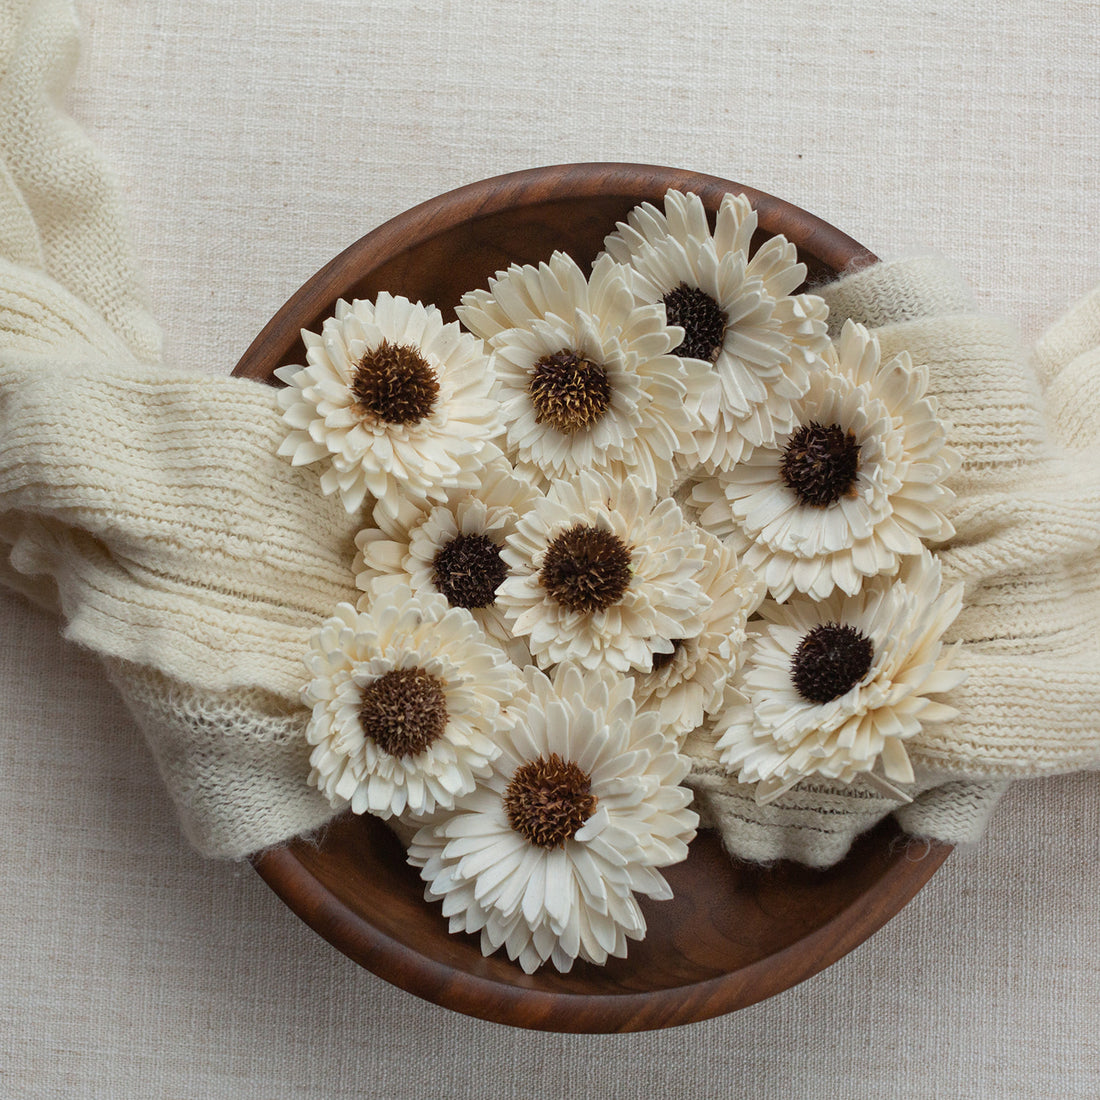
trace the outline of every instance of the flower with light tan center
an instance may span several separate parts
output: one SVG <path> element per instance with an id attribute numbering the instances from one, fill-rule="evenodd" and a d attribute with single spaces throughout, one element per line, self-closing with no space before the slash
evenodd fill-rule
<path id="1" fill-rule="evenodd" d="M 492 348 L 500 383 L 501 416 L 505 427 L 504 448 L 517 468 L 542 488 L 588 469 L 620 480 L 634 473 L 661 493 L 668 492 L 678 477 L 681 454 L 692 449 L 693 433 L 703 424 L 699 408 L 710 369 L 705 363 L 676 356 L 671 351 L 683 339 L 682 330 L 668 325 L 663 304 L 637 305 L 630 290 L 627 272 L 608 257 L 594 265 L 588 278 L 570 256 L 559 252 L 538 267 L 515 265 L 496 274 L 487 289 L 466 293 L 456 311 L 461 321 Z"/>
<path id="2" fill-rule="evenodd" d="M 610 406 L 612 392 L 606 369 L 570 349 L 541 357 L 533 366 L 528 390 L 538 424 L 548 424 L 562 434 L 569 435 L 594 425 Z"/>

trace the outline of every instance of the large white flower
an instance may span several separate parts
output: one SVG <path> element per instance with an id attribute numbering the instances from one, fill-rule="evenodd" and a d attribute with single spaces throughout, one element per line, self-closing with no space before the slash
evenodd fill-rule
<path id="1" fill-rule="evenodd" d="M 646 928 L 635 894 L 666 900 L 672 893 L 658 869 L 685 859 L 698 822 L 683 781 L 690 764 L 658 730 L 656 714 L 635 715 L 629 680 L 565 665 L 556 670 L 552 681 L 533 667 L 527 670 L 526 687 L 509 712 L 513 723 L 498 737 L 501 748 L 490 775 L 474 793 L 458 800 L 454 814 L 419 829 L 408 849 L 409 861 L 420 868 L 428 900 L 441 900 L 452 931 L 479 932 L 484 955 L 503 947 L 529 974 L 548 960 L 565 973 L 577 957 L 598 964 L 626 954 L 628 939 L 641 939 Z"/>
<path id="2" fill-rule="evenodd" d="M 640 711 L 653 710 L 659 715 L 661 726 L 667 733 L 681 739 L 722 707 L 728 680 L 741 664 L 748 617 L 755 611 L 764 595 L 764 586 L 757 576 L 743 565 L 729 546 L 705 531 L 697 530 L 704 554 L 704 566 L 698 579 L 710 603 L 702 615 L 703 627 L 696 635 L 672 639 L 672 653 L 654 652 L 651 670 L 636 677 L 635 699 Z"/>
<path id="3" fill-rule="evenodd" d="M 455 796 L 471 792 L 499 751 L 493 736 L 503 720 L 501 707 L 519 687 L 518 672 L 488 640 L 466 610 L 449 607 L 443 596 L 397 587 L 378 594 L 368 614 L 343 603 L 313 636 L 306 663 L 312 677 L 301 697 L 313 711 L 305 734 L 313 748 L 310 779 L 336 807 L 387 818 L 397 813 L 426 814 L 453 807 Z"/>
<path id="4" fill-rule="evenodd" d="M 513 573 L 498 588 L 497 600 L 515 633 L 527 639 L 532 655 L 544 668 L 570 659 L 589 669 L 604 665 L 617 671 L 651 669 L 653 652 L 672 652 L 672 639 L 692 637 L 701 631 L 710 600 L 699 582 L 704 566 L 703 548 L 672 498 L 657 500 L 652 488 L 633 476 L 620 485 L 598 474 L 584 472 L 571 481 L 557 481 L 517 525 L 502 554 Z"/>
<path id="5" fill-rule="evenodd" d="M 748 566 L 762 574 L 772 595 L 781 602 L 798 590 L 821 600 L 836 587 L 853 595 L 864 578 L 895 571 L 903 557 L 920 553 L 924 544 L 948 539 L 955 530 L 942 511 L 954 496 L 944 482 L 959 466 L 958 454 L 946 445 L 946 427 L 938 417 L 936 398 L 927 396 L 928 369 L 913 366 L 907 352 L 882 363 L 878 342 L 864 327 L 848 321 L 828 371 L 815 373 L 806 396 L 795 405 L 795 426 L 733 468 L 696 484 L 691 494 L 702 525 L 720 536 L 730 536 Z"/>
<path id="6" fill-rule="evenodd" d="M 350 513 L 361 508 L 369 492 L 383 509 L 395 511 L 401 497 L 440 500 L 448 488 L 475 488 L 485 442 L 500 434 L 499 407 L 493 396 L 494 374 L 481 343 L 462 331 L 457 323 L 444 324 L 440 310 L 382 292 L 375 301 L 337 302 L 335 316 L 325 320 L 320 335 L 303 330 L 308 366 L 280 366 L 274 374 L 287 385 L 278 395 L 284 418 L 291 430 L 277 452 L 290 457 L 295 466 L 329 459 L 320 484 L 326 494 L 338 493 Z"/>
<path id="7" fill-rule="evenodd" d="M 664 494 L 676 480 L 678 456 L 692 448 L 692 436 L 701 423 L 697 410 L 710 374 L 706 364 L 669 354 L 683 334 L 667 326 L 663 306 L 636 306 L 623 269 L 606 256 L 595 265 L 589 280 L 570 256 L 559 252 L 538 267 L 514 265 L 490 281 L 490 289 L 466 293 L 456 312 L 464 324 L 494 348 L 507 450 L 521 471 L 544 483 L 590 469 L 621 479 L 633 472 Z"/>
<path id="8" fill-rule="evenodd" d="M 516 475 L 504 455 L 493 447 L 476 489 L 450 490 L 441 504 L 404 500 L 394 516 L 381 509 L 375 509 L 376 527 L 361 531 L 355 540 L 358 550 L 354 565 L 357 586 L 367 594 L 404 585 L 416 592 L 441 592 L 451 606 L 465 607 L 490 637 L 499 642 L 519 666 L 531 661 L 526 645 L 512 633 L 496 600 L 497 589 L 508 575 L 508 567 L 501 554 L 507 538 L 515 532 L 517 523 L 540 495 L 527 480 Z M 360 609 L 369 610 L 372 596 L 366 595 L 359 602 Z"/>
<path id="9" fill-rule="evenodd" d="M 966 674 L 950 667 L 953 649 L 944 650 L 942 635 L 961 609 L 962 585 L 941 593 L 941 569 L 928 551 L 909 561 L 899 578 L 871 580 L 855 597 L 836 593 L 821 604 L 796 595 L 786 605 L 767 601 L 759 609 L 764 621 L 750 624 L 748 656 L 734 684 L 749 701 L 726 710 L 715 725 L 722 762 L 744 783 L 758 783 L 758 801 L 774 799 L 807 775 L 846 782 L 863 775 L 893 796 L 907 797 L 892 785 L 914 781 L 905 743 L 918 734 L 924 723 L 950 720 L 958 712 L 946 703 L 928 698 L 959 686 Z M 873 771 L 881 760 L 883 776 Z"/>
<path id="10" fill-rule="evenodd" d="M 827 346 L 827 304 L 818 296 L 792 293 L 806 279 L 806 266 L 797 261 L 797 248 L 780 235 L 766 240 L 750 259 L 750 244 L 759 219 L 745 196 L 726 194 L 721 203 L 712 235 L 702 201 L 695 193 L 667 192 L 663 212 L 648 202 L 634 209 L 605 241 L 606 253 L 633 271 L 632 284 L 638 303 L 664 302 L 669 324 L 683 327 L 686 336 L 675 352 L 713 364 L 702 406 L 704 425 L 694 436 L 699 460 L 707 470 L 725 469 L 742 460 L 752 447 L 770 443 L 793 425 L 793 402 L 804 394 Z"/>

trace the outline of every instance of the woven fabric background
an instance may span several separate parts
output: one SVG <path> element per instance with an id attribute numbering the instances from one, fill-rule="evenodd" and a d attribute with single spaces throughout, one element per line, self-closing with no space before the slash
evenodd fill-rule
<path id="1" fill-rule="evenodd" d="M 441 191 L 502 171 L 573 160 L 632 160 L 709 171 L 779 195 L 820 215 L 883 255 L 929 245 L 954 258 L 987 307 L 1015 319 L 1030 337 L 1099 280 L 1100 26 L 1095 3 L 969 0 L 918 5 L 864 1 L 755 4 L 610 0 L 599 4 L 362 0 L 76 0 L 85 28 L 83 57 L 68 105 L 117 169 L 172 363 L 226 373 L 277 306 L 329 257 L 394 214 Z M 662 1033 L 597 1038 L 521 1033 L 457 1016 L 394 989 L 337 954 L 289 913 L 247 866 L 205 863 L 184 845 L 141 739 L 95 663 L 59 640 L 55 621 L 0 593 L 0 1095 L 14 1097 L 451 1099 L 511 1097 L 1095 1097 L 1100 1090 L 1100 784 L 1094 774 L 1026 784 L 1011 790 L 982 844 L 954 856 L 898 918 L 854 953 L 802 986 L 730 1017 Z"/>

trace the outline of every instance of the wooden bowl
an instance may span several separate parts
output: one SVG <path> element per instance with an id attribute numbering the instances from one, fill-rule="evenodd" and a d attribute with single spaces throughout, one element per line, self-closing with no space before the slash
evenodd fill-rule
<path id="1" fill-rule="evenodd" d="M 710 832 L 699 835 L 687 860 L 665 872 L 676 897 L 669 902 L 642 902 L 649 930 L 645 941 L 630 944 L 629 957 L 599 968 L 579 961 L 567 976 L 547 967 L 531 977 L 501 954 L 484 959 L 474 936 L 449 934 L 439 906 L 423 901 L 423 885 L 391 831 L 378 819 L 345 814 L 335 821 L 318 844 L 297 841 L 254 858 L 255 869 L 294 912 L 346 955 L 388 981 L 435 1003 L 478 1017 L 522 1027 L 575 1032 L 614 1032 L 669 1027 L 728 1013 L 786 989 L 830 964 L 875 932 L 913 897 L 950 853 L 950 846 L 909 843 L 889 821 L 862 837 L 842 863 L 824 872 L 784 863 L 767 868 L 731 861 Z M 663 167 L 601 163 L 557 166 L 506 175 L 463 187 L 415 207 L 363 237 L 320 270 L 279 310 L 243 356 L 234 374 L 268 381 L 279 364 L 305 362 L 300 329 L 318 330 L 338 298 L 371 297 L 384 290 L 437 305 L 450 320 L 460 296 L 512 262 L 536 263 L 561 248 L 583 264 L 595 257 L 607 233 L 640 201 L 659 202 L 668 188 L 695 191 L 713 213 L 726 191 L 744 192 L 759 211 L 761 237 L 782 233 L 797 245 L 811 284 L 874 261 L 874 254 L 823 221 L 777 198 L 713 177 Z"/>

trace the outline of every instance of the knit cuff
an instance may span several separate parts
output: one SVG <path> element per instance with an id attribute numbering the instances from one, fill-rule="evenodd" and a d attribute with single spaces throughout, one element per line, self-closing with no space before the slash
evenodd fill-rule
<path id="1" fill-rule="evenodd" d="M 763 806 L 756 803 L 754 786 L 736 783 L 720 766 L 695 763 L 687 783 L 695 793 L 694 806 L 700 815 L 700 827 L 716 829 L 727 853 L 744 861 L 768 863 L 786 858 L 816 868 L 830 867 L 846 855 L 853 841 L 901 805 L 858 780 L 849 785 L 805 781 L 776 801 Z"/>
<path id="2" fill-rule="evenodd" d="M 973 296 L 958 270 L 941 257 L 931 254 L 916 254 L 892 261 L 879 263 L 827 284 L 813 288 L 814 293 L 824 298 L 829 307 L 829 327 L 832 338 L 838 337 L 845 321 L 851 320 L 873 328 L 930 317 L 973 312 L 975 308 Z"/>
<path id="3" fill-rule="evenodd" d="M 108 674 L 144 733 L 187 838 L 204 856 L 237 859 L 321 827 L 337 813 L 315 787 L 308 783 L 310 750 L 303 733 L 308 714 L 303 708 L 257 690 L 211 691 L 187 684 L 145 666 L 109 659 L 105 661 Z"/>
<path id="4" fill-rule="evenodd" d="M 909 804 L 897 808 L 893 814 L 905 832 L 915 837 L 956 845 L 975 843 L 981 838 L 993 813 L 1009 785 L 1007 781 L 978 783 L 962 781 L 947 783 L 928 790 Z"/>
<path id="5" fill-rule="evenodd" d="M 1078 357 L 1100 349 L 1100 285 L 1077 302 L 1040 337 L 1035 346 L 1036 368 L 1039 378 L 1046 385 Z"/>
<path id="6" fill-rule="evenodd" d="M 310 634 L 340 601 L 357 598 L 352 569 L 354 537 L 362 522 L 320 491 L 316 470 L 294 468 L 275 453 L 285 432 L 272 389 L 251 381 L 184 374 L 130 363 L 68 363 L 0 356 L 0 540 L 9 544 L 11 566 L 26 576 L 52 576 L 69 637 L 105 655 L 147 666 L 179 681 L 211 690 L 255 689 L 296 700 Z"/>

